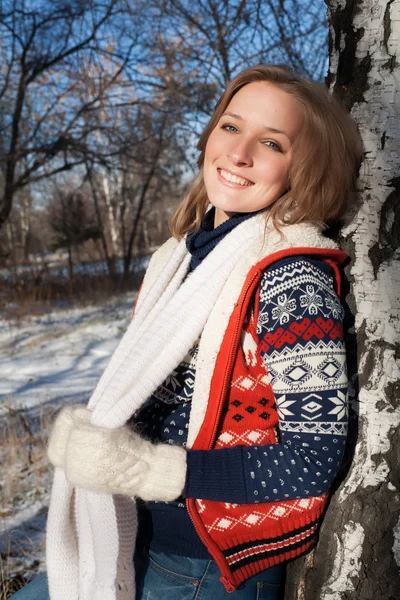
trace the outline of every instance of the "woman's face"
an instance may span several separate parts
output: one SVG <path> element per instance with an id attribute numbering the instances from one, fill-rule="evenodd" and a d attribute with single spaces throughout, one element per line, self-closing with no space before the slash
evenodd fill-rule
<path id="1" fill-rule="evenodd" d="M 288 173 L 292 161 L 293 143 L 299 133 L 303 123 L 303 113 L 302 106 L 295 98 L 268 82 L 254 82 L 243 87 L 234 96 L 210 136 L 206 145 L 203 171 L 205 185 L 210 203 L 216 207 L 215 226 L 219 225 L 233 214 L 243 212 L 254 212 L 271 205 L 280 197 L 288 186 Z"/>

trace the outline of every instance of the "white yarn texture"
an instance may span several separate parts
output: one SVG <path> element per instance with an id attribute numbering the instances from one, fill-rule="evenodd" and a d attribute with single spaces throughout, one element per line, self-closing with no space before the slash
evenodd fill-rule
<path id="1" fill-rule="evenodd" d="M 91 411 L 78 405 L 64 408 L 57 418 L 49 439 L 47 454 L 53 465 L 64 469 L 68 480 L 76 487 L 80 487 L 101 493 L 137 496 L 146 501 L 159 501 L 168 502 L 176 499 L 183 493 L 186 477 L 186 465 L 187 451 L 180 445 L 172 445 L 165 443 L 153 443 L 125 426 L 113 429 L 96 426 L 90 423 Z"/>
<path id="2" fill-rule="evenodd" d="M 320 235 L 316 227 L 305 224 L 284 227 L 282 235 L 271 227 L 265 227 L 265 215 L 256 215 L 239 225 L 224 238 L 191 274 L 185 278 L 191 258 L 184 241 L 169 240 L 153 257 L 140 294 L 134 317 L 101 378 L 88 404 L 93 413 L 91 422 L 95 425 L 112 429 L 121 427 L 180 363 L 204 330 L 200 344 L 188 439 L 192 443 L 200 428 L 206 409 L 208 395 L 199 392 L 209 389 L 215 358 L 232 310 L 249 268 L 267 255 L 289 247 L 308 247 L 337 248 L 334 243 Z M 61 468 L 56 468 L 54 478 L 47 527 L 47 568 L 51 600 L 135 600 L 133 563 L 137 518 L 134 499 L 124 496 L 112 496 L 72 487 Z M 219 329 L 213 334 L 207 334 L 208 324 L 215 319 Z"/>

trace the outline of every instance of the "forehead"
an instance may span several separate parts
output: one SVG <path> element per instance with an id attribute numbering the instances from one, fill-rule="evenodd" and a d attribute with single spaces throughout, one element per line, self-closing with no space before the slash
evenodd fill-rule
<path id="1" fill-rule="evenodd" d="M 293 135 L 297 133 L 301 127 L 304 119 L 303 106 L 295 97 L 280 88 L 269 82 L 253 82 L 242 87 L 233 97 L 226 108 L 225 112 L 233 113 L 242 120 L 250 124 L 265 127 L 271 127 L 284 130 Z"/>

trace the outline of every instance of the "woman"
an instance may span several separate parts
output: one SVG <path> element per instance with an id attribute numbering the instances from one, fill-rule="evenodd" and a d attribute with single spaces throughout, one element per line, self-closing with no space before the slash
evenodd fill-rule
<path id="1" fill-rule="evenodd" d="M 199 175 L 172 220 L 172 237 L 153 257 L 141 289 L 132 322 L 85 409 L 71 406 L 58 416 L 49 444 L 49 458 L 57 468 L 49 515 L 47 556 L 51 598 L 122 599 L 136 599 L 214 598 L 278 598 L 286 561 L 308 550 L 314 543 L 329 491 L 342 459 L 347 427 L 347 388 L 338 267 L 347 256 L 320 233 L 325 225 L 342 217 L 348 201 L 355 197 L 355 180 L 361 157 L 361 144 L 353 121 L 323 86 L 296 76 L 283 66 L 260 66 L 246 69 L 229 84 L 199 142 Z M 131 497 L 140 499 L 135 563 L 137 574 L 134 587 L 132 565 L 137 514 Z"/>

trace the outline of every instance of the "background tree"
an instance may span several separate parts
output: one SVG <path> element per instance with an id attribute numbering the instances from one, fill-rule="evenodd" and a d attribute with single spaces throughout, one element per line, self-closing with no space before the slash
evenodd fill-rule
<path id="1" fill-rule="evenodd" d="M 174 206 L 182 193 L 181 180 L 188 165 L 185 153 L 185 146 L 177 139 L 174 116 L 170 114 L 169 107 L 163 95 L 154 93 L 152 104 L 137 104 L 134 110 L 120 111 L 119 120 L 119 142 L 121 146 L 118 152 L 111 153 L 112 158 L 106 166 L 90 162 L 86 164 L 87 175 L 92 191 L 98 222 L 104 231 L 107 221 L 108 243 L 103 235 L 103 245 L 110 271 L 118 256 L 123 258 L 123 278 L 128 280 L 137 235 L 145 214 L 156 213 L 158 219 L 167 223 L 166 199 Z M 110 141 L 106 134 L 98 133 L 99 144 L 110 147 Z M 163 240 L 158 236 L 158 245 Z M 146 253 L 147 248 L 142 248 L 142 253 Z"/>
<path id="2" fill-rule="evenodd" d="M 89 240 L 97 240 L 100 236 L 100 228 L 93 223 L 93 218 L 87 208 L 88 204 L 82 190 L 72 192 L 60 191 L 59 196 L 60 203 L 58 207 L 53 206 L 53 210 L 51 211 L 50 222 L 54 232 L 53 249 L 64 248 L 68 251 L 68 257 L 69 279 L 72 280 L 73 276 L 73 250 L 77 248 L 82 244 Z"/>
<path id="3" fill-rule="evenodd" d="M 396 57 L 400 32 L 400 3 L 390 1 L 381 5 L 367 0 L 361 4 L 351 1 L 327 0 L 330 24 L 330 64 L 328 82 L 332 90 L 344 100 L 356 121 L 364 142 L 365 156 L 360 175 L 361 206 L 354 208 L 351 222 L 343 229 L 340 242 L 352 258 L 347 272 L 352 288 L 349 304 L 356 318 L 349 364 L 353 395 L 347 462 L 344 466 L 341 484 L 333 496 L 322 528 L 317 551 L 298 561 L 289 569 L 285 600 L 370 600 L 374 598 L 399 599 L 400 579 L 400 472 L 399 468 L 400 448 L 400 304 L 400 130 L 399 126 L 400 64 Z"/>
<path id="4" fill-rule="evenodd" d="M 185 0 L 148 0 L 147 11 L 153 25 L 152 35 L 148 37 L 150 62 L 141 69 L 143 76 L 139 81 L 145 87 L 154 83 L 154 74 L 158 78 L 157 85 L 163 87 L 174 100 L 172 106 L 186 116 L 186 130 L 198 121 L 195 133 L 199 133 L 212 112 L 216 101 L 230 79 L 247 66 L 263 63 L 286 63 L 301 73 L 315 79 L 322 79 L 327 71 L 327 18 L 322 4 L 295 0 L 209 0 L 191 3 Z M 185 120 L 181 118 L 180 125 L 185 127 Z M 131 0 L 129 6 L 134 7 L 136 2 Z"/>
<path id="5" fill-rule="evenodd" d="M 91 141 L 90 115 L 95 114 L 99 102 L 108 102 L 114 85 L 128 64 L 137 39 L 131 31 L 129 43 L 118 47 L 110 43 L 106 27 L 115 22 L 121 29 L 119 39 L 124 40 L 124 29 L 120 3 L 115 0 L 81 2 L 62 0 L 51 2 L 40 0 L 33 3 L 28 0 L 3 0 L 0 11 L 0 53 L 2 65 L 0 72 L 0 120 L 2 144 L 0 163 L 2 174 L 0 196 L 0 228 L 9 217 L 15 192 L 27 185 L 60 172 L 69 170 L 83 163 L 87 154 L 96 152 Z M 96 65 L 98 70 L 96 92 L 81 101 L 81 90 L 88 65 Z M 108 60 L 107 71 L 101 68 L 105 56 Z"/>
<path id="6" fill-rule="evenodd" d="M 319 79 L 326 70 L 327 54 L 318 50 L 326 46 L 326 16 L 320 6 L 297 0 L 209 0 L 189 4 L 184 0 L 91 0 L 87 2 L 60 0 L 54 1 L 4 0 L 0 9 L 0 184 L 0 228 L 9 218 L 13 202 L 23 198 L 32 198 L 29 206 L 18 202 L 19 231 L 33 232 L 31 222 L 39 206 L 38 198 L 51 195 L 52 186 L 58 175 L 90 181 L 96 208 L 96 221 L 102 228 L 102 251 L 113 278 L 118 257 L 124 260 L 124 275 L 128 276 L 138 231 L 147 232 L 142 241 L 153 239 L 152 230 L 161 231 L 152 215 L 158 205 L 166 206 L 164 195 L 169 194 L 172 209 L 193 171 L 197 154 L 194 150 L 197 138 L 227 80 L 246 66 L 260 62 L 287 62 L 300 71 Z M 16 256 L 6 248 L 14 242 L 7 231 L 1 234 L 3 256 Z M 24 244 L 28 254 L 31 246 Z"/>

